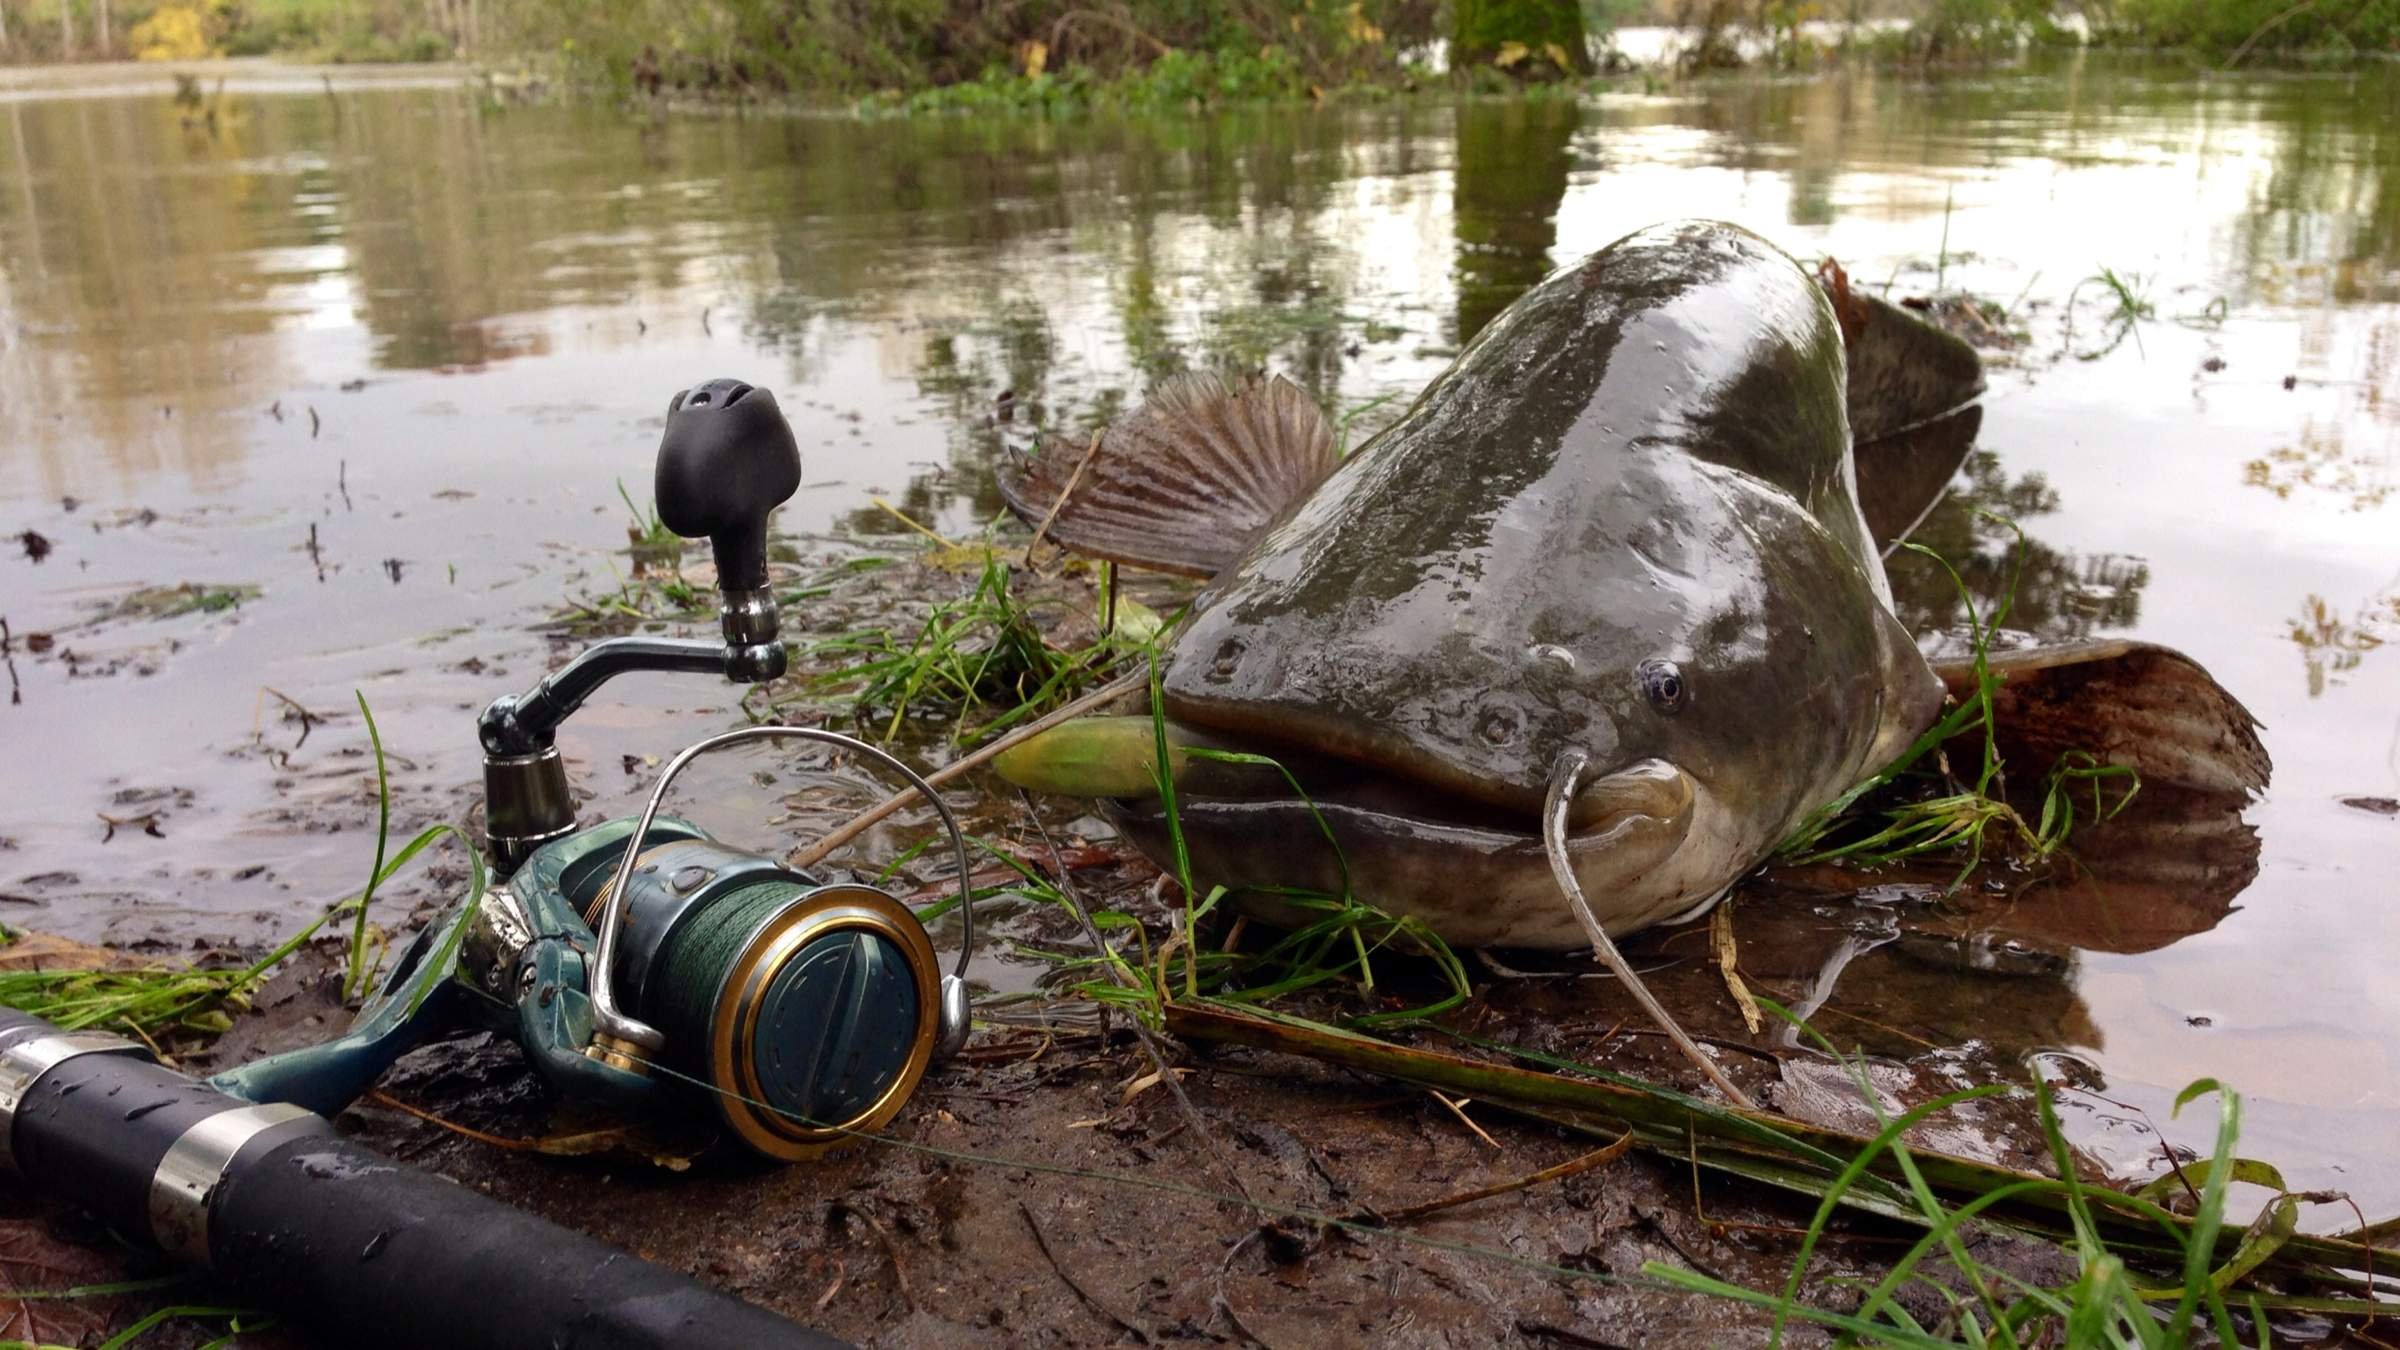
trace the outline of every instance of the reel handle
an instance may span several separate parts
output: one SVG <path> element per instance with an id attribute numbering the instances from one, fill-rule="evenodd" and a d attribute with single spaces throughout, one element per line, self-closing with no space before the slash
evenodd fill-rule
<path id="1" fill-rule="evenodd" d="M 801 481 L 801 460 L 794 435 L 770 392 L 733 378 L 717 378 L 678 393 L 672 400 L 656 463 L 654 495 L 660 521 L 682 538 L 710 538 L 722 590 L 729 598 L 766 587 L 767 520 L 772 511 L 795 493 Z"/>

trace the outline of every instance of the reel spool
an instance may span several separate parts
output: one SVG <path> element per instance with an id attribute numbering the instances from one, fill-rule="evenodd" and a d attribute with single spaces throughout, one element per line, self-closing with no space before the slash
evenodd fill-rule
<path id="1" fill-rule="evenodd" d="M 790 738 L 835 743 L 894 768 L 936 806 L 957 853 L 962 938 L 955 970 L 942 974 L 930 937 L 913 911 L 885 892 L 857 883 L 827 884 L 761 856 L 703 838 L 671 838 L 642 849 L 612 848 L 616 865 L 605 887 L 587 890 L 606 859 L 593 856 L 562 889 L 598 938 L 590 977 L 595 1033 L 587 1055 L 616 1068 L 645 1073 L 656 1062 L 707 1085 L 722 1120 L 752 1150 L 783 1161 L 811 1159 L 851 1135 L 880 1128 L 900 1110 L 932 1064 L 963 1044 L 970 1019 L 963 972 L 974 943 L 964 836 L 945 802 L 904 763 L 856 739 L 812 728 L 756 727 L 725 733 L 691 746 L 666 768 L 629 840 L 657 840 L 650 828 L 673 780 L 698 755 L 745 741 Z"/>

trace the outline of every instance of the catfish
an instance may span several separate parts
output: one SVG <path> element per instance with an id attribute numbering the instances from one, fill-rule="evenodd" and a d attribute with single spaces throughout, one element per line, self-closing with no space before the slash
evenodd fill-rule
<path id="1" fill-rule="evenodd" d="M 1491 322 L 1397 420 L 1344 459 L 1325 415 L 1289 380 L 1178 376 L 1091 446 L 1038 457 L 1001 485 L 1008 504 L 1058 545 L 1093 557 L 1208 579 L 1161 655 L 1159 686 L 1180 830 L 1193 871 L 1272 919 L 1278 887 L 1342 893 L 1425 923 L 1455 945 L 1595 949 L 1673 1032 L 1610 939 L 1693 914 L 1718 900 L 1813 812 L 1889 764 L 1940 719 L 1949 693 L 1976 687 L 1968 661 L 1930 662 L 1896 616 L 1882 558 L 1937 502 L 1973 447 L 1986 382 L 1969 345 L 1730 224 L 1655 225 L 1551 274 Z M 2164 782 L 2246 794 L 2264 786 L 2270 766 L 2250 714 L 2187 657 L 2147 643 L 2108 641 L 1994 655 L 1989 667 L 2040 734 Z M 998 757 L 999 772 L 1026 787 L 1096 796 L 1154 860 L 1172 857 L 1163 803 L 1150 776 L 1156 732 L 1145 712 L 1065 723 Z M 1678 1030 L 1675 1036 L 1730 1096 L 1741 1099 Z"/>

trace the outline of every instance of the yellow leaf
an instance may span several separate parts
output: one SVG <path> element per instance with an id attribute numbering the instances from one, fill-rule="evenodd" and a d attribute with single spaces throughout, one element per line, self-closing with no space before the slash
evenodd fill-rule
<path id="1" fill-rule="evenodd" d="M 1045 71 L 1048 48 L 1046 44 L 1037 40 L 1028 40 L 1022 44 L 1019 50 L 1022 69 L 1025 76 L 1030 78 L 1040 76 Z"/>
<path id="2" fill-rule="evenodd" d="M 1544 52 L 1554 66 L 1562 72 L 1572 69 L 1568 55 L 1564 48 L 1555 42 L 1545 44 Z"/>
<path id="3" fill-rule="evenodd" d="M 1512 40 L 1501 43 L 1492 60 L 1493 65 L 1502 69 L 1509 69 L 1524 61 L 1530 53 L 1529 48 L 1522 42 Z"/>

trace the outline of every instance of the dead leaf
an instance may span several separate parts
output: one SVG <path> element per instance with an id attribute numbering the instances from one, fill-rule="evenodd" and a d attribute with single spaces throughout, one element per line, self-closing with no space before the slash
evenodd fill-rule
<path id="1" fill-rule="evenodd" d="M 1738 970 L 1738 952 L 1732 924 L 1733 904 L 1726 902 L 1718 905 L 1711 918 L 1711 937 L 1720 972 L 1728 990 L 1736 1003 L 1751 1034 L 1758 1035 L 1764 1026 L 1761 1011 Z"/>
<path id="2" fill-rule="evenodd" d="M 88 971 L 138 969 L 150 964 L 127 953 L 48 934 L 19 930 L 5 947 L 0 947 L 0 971 Z"/>
<path id="3" fill-rule="evenodd" d="M 107 1296 L 68 1299 L 17 1297 L 21 1294 L 121 1281 L 125 1271 L 109 1252 L 64 1241 L 51 1234 L 46 1223 L 38 1219 L 0 1220 L 0 1340 L 38 1345 L 93 1345 L 103 1338 L 115 1323 L 119 1299 Z"/>

